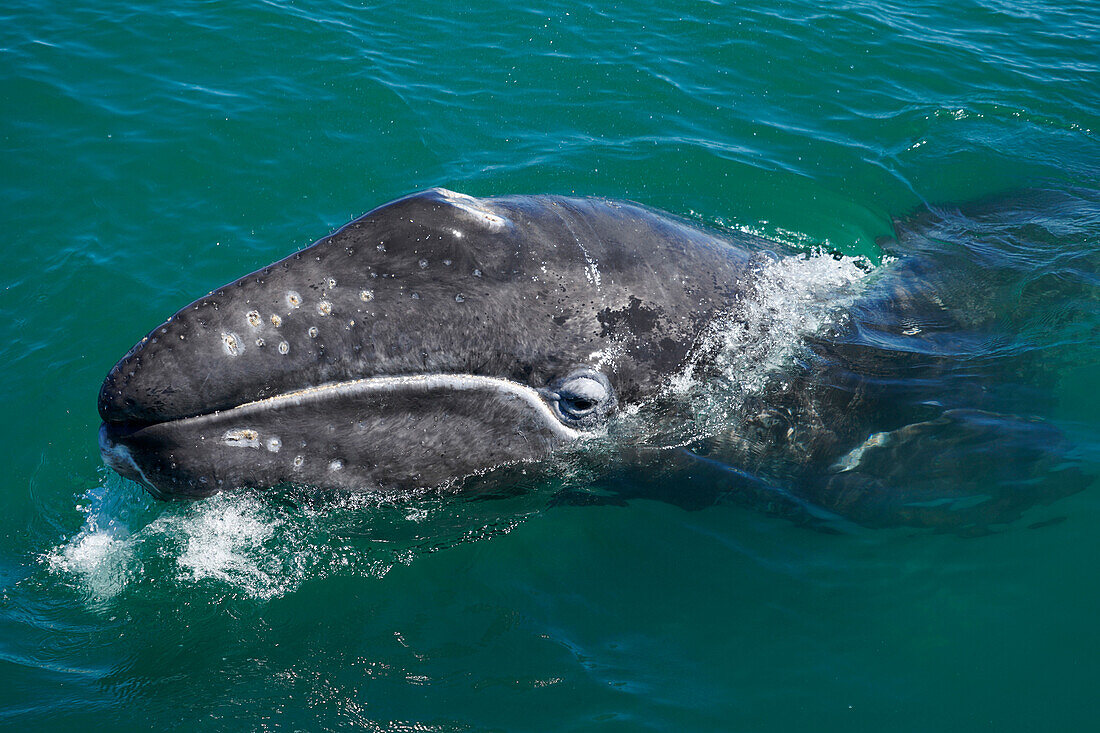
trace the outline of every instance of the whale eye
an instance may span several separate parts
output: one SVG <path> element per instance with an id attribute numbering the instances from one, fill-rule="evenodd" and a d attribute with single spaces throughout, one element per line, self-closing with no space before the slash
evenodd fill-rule
<path id="1" fill-rule="evenodd" d="M 550 389 L 543 391 L 554 413 L 562 422 L 571 427 L 582 429 L 594 428 L 603 422 L 610 413 L 615 404 L 614 393 L 606 376 L 600 372 L 589 368 L 582 368 L 571 373 L 564 378 L 552 384 Z"/>

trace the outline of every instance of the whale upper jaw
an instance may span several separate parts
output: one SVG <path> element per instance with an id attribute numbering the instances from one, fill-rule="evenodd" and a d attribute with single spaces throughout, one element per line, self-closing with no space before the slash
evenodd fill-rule
<path id="1" fill-rule="evenodd" d="M 510 255 L 523 240 L 508 217 L 488 202 L 444 189 L 430 189 L 378 207 L 307 248 L 215 290 L 178 311 L 144 337 L 109 372 L 99 392 L 98 405 L 103 422 L 153 423 L 199 415 L 309 386 L 387 375 L 477 372 L 491 376 L 516 377 L 523 375 L 504 354 L 525 335 L 518 325 L 511 330 L 512 343 L 470 329 L 509 309 L 519 277 Z M 488 354 L 501 355 L 487 365 Z"/>

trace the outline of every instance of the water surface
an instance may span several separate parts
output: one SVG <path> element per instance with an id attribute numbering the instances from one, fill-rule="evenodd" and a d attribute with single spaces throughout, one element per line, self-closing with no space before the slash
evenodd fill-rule
<path id="1" fill-rule="evenodd" d="M 1091 1 L 632 3 L 627 4 L 212 2 L 141 5 L 12 1 L 0 13 L 0 220 L 4 225 L 0 347 L 5 367 L 0 552 L 0 722 L 13 729 L 388 730 L 1063 730 L 1089 727 L 1100 670 L 1097 491 L 1063 479 L 1067 468 L 1091 477 L 1100 459 L 1097 351 L 1100 223 L 1100 12 Z M 707 495 L 698 479 L 665 485 L 665 497 L 637 490 L 660 482 L 628 471 L 612 476 L 624 501 L 554 502 L 560 488 L 605 494 L 606 479 L 590 461 L 510 475 L 491 501 L 441 495 L 325 501 L 289 491 L 164 505 L 100 466 L 95 396 L 105 372 L 142 334 L 198 295 L 305 245 L 383 201 L 435 184 L 473 195 L 555 193 L 634 199 L 720 231 L 762 233 L 786 252 L 837 252 L 849 258 L 927 254 L 953 295 L 951 312 L 982 315 L 925 344 L 950 353 L 952 368 L 931 385 L 989 411 L 1050 427 L 1060 439 L 1019 443 L 1054 464 L 1026 478 L 1062 497 L 1023 509 L 1021 518 L 970 532 L 807 524 L 753 505 Z M 1015 480 L 989 462 L 960 460 L 937 474 L 932 454 L 901 487 L 995 489 Z M 793 359 L 804 333 L 796 328 L 769 345 L 771 364 Z M 786 294 L 822 282 L 812 265 L 787 281 Z M 728 387 L 751 384 L 734 369 Z"/>

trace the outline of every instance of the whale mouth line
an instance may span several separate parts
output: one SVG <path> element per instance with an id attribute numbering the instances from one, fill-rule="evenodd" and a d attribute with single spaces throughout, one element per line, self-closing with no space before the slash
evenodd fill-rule
<path id="1" fill-rule="evenodd" d="M 156 425 L 183 425 L 234 417 L 248 417 L 276 409 L 301 406 L 352 396 L 409 393 L 425 394 L 435 391 L 489 392 L 500 398 L 517 401 L 533 411 L 556 437 L 571 441 L 582 437 L 583 432 L 562 424 L 539 392 L 528 386 L 508 379 L 469 374 L 440 373 L 415 375 L 373 377 L 326 383 L 295 390 L 252 401 L 230 408 L 157 422 L 107 422 L 112 432 L 123 434 Z"/>

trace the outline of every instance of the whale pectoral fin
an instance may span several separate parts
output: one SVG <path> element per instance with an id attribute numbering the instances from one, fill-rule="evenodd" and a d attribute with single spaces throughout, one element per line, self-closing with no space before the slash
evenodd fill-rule
<path id="1" fill-rule="evenodd" d="M 832 464 L 814 499 L 821 505 L 865 525 L 876 526 L 901 524 L 971 532 L 1017 519 L 1025 508 L 1080 491 L 1089 481 L 1068 455 L 1069 445 L 1058 429 L 1041 420 L 975 410 L 947 410 L 938 417 L 887 432 L 874 433 Z"/>

